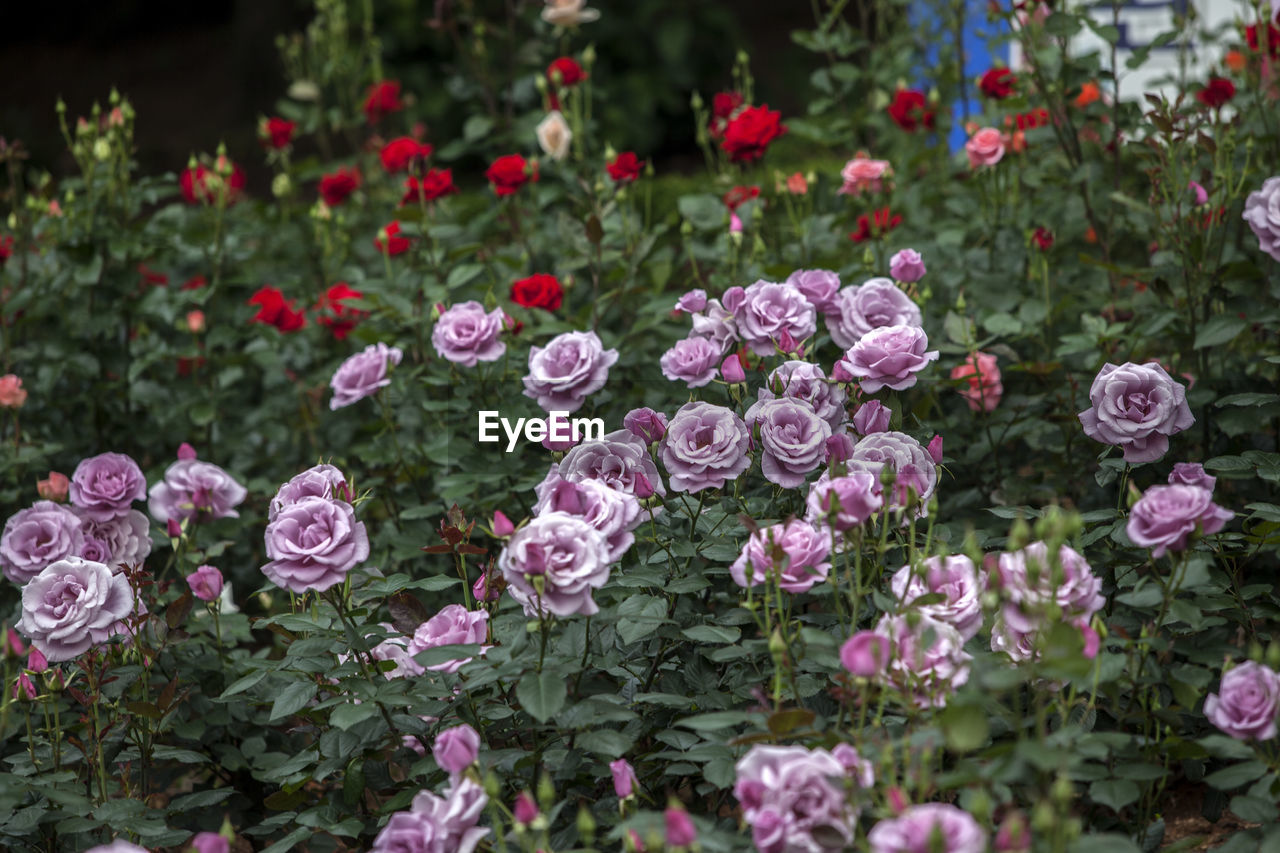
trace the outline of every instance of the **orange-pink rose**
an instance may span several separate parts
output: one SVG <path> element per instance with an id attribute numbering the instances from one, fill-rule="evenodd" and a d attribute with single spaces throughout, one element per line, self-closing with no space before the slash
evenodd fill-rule
<path id="1" fill-rule="evenodd" d="M 26 401 L 28 394 L 26 390 L 22 388 L 22 380 L 14 374 L 8 374 L 0 377 L 0 408 L 21 408 Z"/>
<path id="2" fill-rule="evenodd" d="M 892 168 L 889 161 L 870 159 L 866 152 L 859 152 L 845 166 L 841 173 L 844 182 L 839 194 L 858 195 L 865 191 L 878 192 L 882 190 L 886 177 L 892 174 Z"/>
<path id="3" fill-rule="evenodd" d="M 965 362 L 953 368 L 949 376 L 954 380 L 967 379 L 967 387 L 961 388 L 959 393 L 967 400 L 971 410 L 991 412 L 998 406 L 1003 392 L 1001 373 L 997 365 L 997 356 L 988 353 L 976 352 L 967 358 Z"/>
<path id="4" fill-rule="evenodd" d="M 967 143 L 965 147 L 971 166 L 975 168 L 982 166 L 993 166 L 1001 160 L 1005 152 L 1006 138 L 998 129 L 988 127 L 976 131 Z"/>

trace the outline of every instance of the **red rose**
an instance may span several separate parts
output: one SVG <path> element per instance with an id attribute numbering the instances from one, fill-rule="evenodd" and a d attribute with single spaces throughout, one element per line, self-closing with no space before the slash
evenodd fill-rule
<path id="1" fill-rule="evenodd" d="M 321 179 L 319 185 L 319 192 L 326 205 L 333 207 L 344 203 L 360 184 L 360 174 L 353 168 L 340 167 L 335 173 L 324 175 Z"/>
<path id="2" fill-rule="evenodd" d="M 546 77 L 555 86 L 572 87 L 587 79 L 588 75 L 574 59 L 566 56 L 558 58 L 549 65 L 546 71 Z"/>
<path id="3" fill-rule="evenodd" d="M 496 195 L 500 197 L 513 194 L 528 181 L 538 181 L 537 165 L 530 164 L 521 154 L 503 155 L 494 161 L 486 171 L 485 176 L 490 182 Z"/>
<path id="4" fill-rule="evenodd" d="M 732 213 L 742 204 L 748 201 L 758 198 L 760 195 L 760 186 L 735 186 L 724 195 L 723 200 L 725 204 Z"/>
<path id="5" fill-rule="evenodd" d="M 337 282 L 322 295 L 315 306 L 316 321 L 330 329 L 335 339 L 343 340 L 368 313 L 353 307 L 345 306 L 347 300 L 361 300 L 362 293 L 349 287 L 346 282 Z"/>
<path id="6" fill-rule="evenodd" d="M 410 137 L 399 137 L 387 143 L 381 148 L 380 159 L 385 170 L 392 173 L 406 170 L 414 160 L 424 160 L 432 154 L 433 148 L 428 144 L 422 143 Z"/>
<path id="7" fill-rule="evenodd" d="M 207 286 L 207 279 L 202 275 L 198 274 L 185 282 L 180 288 L 181 291 L 191 291 L 200 289 Z"/>
<path id="8" fill-rule="evenodd" d="M 363 108 L 369 123 L 374 124 L 385 116 L 403 110 L 403 104 L 400 98 L 400 83 L 396 81 L 382 81 L 370 87 Z"/>
<path id="9" fill-rule="evenodd" d="M 1026 130 L 1048 125 L 1050 120 L 1050 114 L 1046 108 L 1037 108 L 1029 112 L 1020 114 L 1014 117 L 1015 124 L 1019 130 Z"/>
<path id="10" fill-rule="evenodd" d="M 142 284 L 158 287 L 167 286 L 168 282 L 168 276 L 157 271 L 151 269 L 141 262 L 138 266 L 138 271 L 141 277 Z"/>
<path id="11" fill-rule="evenodd" d="M 263 285 L 246 303 L 252 305 L 260 307 L 257 314 L 249 322 L 271 325 L 283 332 L 293 332 L 305 326 L 305 316 L 303 312 L 295 310 L 294 300 L 286 301 L 281 291 L 269 285 Z"/>
<path id="12" fill-rule="evenodd" d="M 619 153 L 611 163 L 607 164 L 606 169 L 611 179 L 616 183 L 630 183 L 638 179 L 647 161 L 639 160 L 636 154 L 630 151 Z"/>
<path id="13" fill-rule="evenodd" d="M 1042 226 L 1037 227 L 1032 237 L 1033 241 L 1041 251 L 1047 252 L 1054 244 L 1054 235 L 1052 231 Z"/>
<path id="14" fill-rule="evenodd" d="M 933 129 L 935 116 L 934 111 L 926 108 L 927 103 L 925 95 L 917 90 L 910 90 L 898 89 L 895 93 L 893 100 L 887 109 L 888 114 L 897 125 L 906 131 L 913 132 L 922 126 L 926 129 Z"/>
<path id="15" fill-rule="evenodd" d="M 12 255 L 12 250 L 14 239 L 11 235 L 0 236 L 0 266 Z"/>
<path id="16" fill-rule="evenodd" d="M 769 110 L 767 104 L 758 107 L 749 105 L 728 121 L 721 144 L 723 149 L 728 155 L 731 162 L 749 162 L 761 159 L 770 143 L 785 133 L 787 129 L 780 121 L 780 112 Z"/>
<path id="17" fill-rule="evenodd" d="M 216 204 L 224 191 L 227 205 L 234 204 L 241 196 L 246 181 L 244 171 L 237 165 L 224 160 L 220 171 L 210 170 L 202 164 L 185 170 L 180 177 L 180 187 L 182 195 L 188 204 Z M 224 177 L 220 172 L 226 169 L 230 170 L 229 176 Z"/>
<path id="18" fill-rule="evenodd" d="M 884 207 L 873 212 L 870 216 L 866 214 L 860 215 L 856 221 L 857 229 L 849 235 L 849 239 L 855 243 L 859 243 L 875 237 L 883 236 L 898 226 L 902 221 L 902 215 L 892 214 L 889 207 Z"/>
<path id="19" fill-rule="evenodd" d="M 561 306 L 563 297 L 563 288 L 554 275 L 540 273 L 514 282 L 511 291 L 511 298 L 516 304 L 530 308 L 542 308 L 552 312 Z"/>
<path id="20" fill-rule="evenodd" d="M 391 256 L 402 254 L 410 248 L 411 242 L 410 238 L 399 236 L 400 226 L 399 221 L 393 221 L 383 228 L 374 241 L 374 245 L 379 251 Z M 384 245 L 384 234 L 386 241 Z"/>
<path id="21" fill-rule="evenodd" d="M 1234 84 L 1228 79 L 1217 77 L 1211 77 L 1203 88 L 1197 93 L 1196 97 L 1200 102 L 1208 107 L 1216 109 L 1221 107 L 1233 98 L 1236 92 Z"/>
<path id="22" fill-rule="evenodd" d="M 406 179 L 405 186 L 405 193 L 399 205 L 416 204 L 420 201 L 431 202 L 448 195 L 459 193 L 458 188 L 453 184 L 451 169 L 431 169 L 420 178 L 411 176 Z"/>
<path id="23" fill-rule="evenodd" d="M 1267 36 L 1268 51 L 1272 59 L 1280 59 L 1280 30 L 1268 21 Z M 1258 25 L 1254 24 L 1245 28 L 1246 41 L 1251 51 L 1257 52 L 1260 48 Z"/>
<path id="24" fill-rule="evenodd" d="M 1003 99 L 1012 96 L 1017 79 L 1008 68 L 992 68 L 985 72 L 981 78 L 979 85 L 982 92 L 989 97 L 996 99 Z"/>
<path id="25" fill-rule="evenodd" d="M 268 119 L 264 119 L 260 127 L 259 134 L 263 144 L 277 150 L 286 148 L 290 145 L 296 128 L 296 122 L 288 121 L 278 117 L 273 117 Z"/>
<path id="26" fill-rule="evenodd" d="M 743 96 L 737 92 L 721 92 L 713 95 L 712 106 L 712 115 L 708 129 L 712 137 L 718 139 L 722 137 L 728 122 L 734 113 L 743 103 Z"/>

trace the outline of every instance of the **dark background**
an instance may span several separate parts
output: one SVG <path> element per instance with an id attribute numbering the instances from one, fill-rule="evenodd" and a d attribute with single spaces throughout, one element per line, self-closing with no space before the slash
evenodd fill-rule
<path id="1" fill-rule="evenodd" d="M 190 4 L 161 0 L 128 0 L 7 3 L 0 33 L 0 136 L 22 140 L 32 155 L 30 165 L 63 174 L 74 169 L 59 131 L 54 105 L 60 95 L 68 106 L 68 121 L 87 114 L 95 99 L 104 104 L 113 85 L 130 98 L 137 112 L 137 158 L 144 173 L 178 171 L 192 153 L 211 152 L 221 140 L 254 178 L 267 174 L 257 153 L 256 126 L 259 116 L 272 114 L 286 86 L 275 40 L 278 35 L 301 30 L 314 14 L 306 0 L 208 0 Z M 706 97 L 730 85 L 733 59 L 739 47 L 749 50 L 756 82 L 756 100 L 793 115 L 804 107 L 808 76 L 819 59 L 791 43 L 790 31 L 814 26 L 810 0 L 592 0 L 603 16 L 572 41 L 575 53 L 591 40 L 600 56 L 595 78 L 608 88 L 609 108 L 601 120 L 643 127 L 643 138 L 617 141 L 621 146 L 643 146 L 647 155 L 673 166 L 700 158 L 694 142 L 688 97 L 696 89 Z M 375 0 L 375 13 L 386 56 L 387 76 L 403 79 L 407 91 L 430 86 L 449 45 L 424 25 L 436 4 L 427 0 Z M 427 116 L 439 120 L 442 133 L 452 130 L 447 117 Z M 352 29 L 358 28 L 358 4 L 353 4 Z"/>

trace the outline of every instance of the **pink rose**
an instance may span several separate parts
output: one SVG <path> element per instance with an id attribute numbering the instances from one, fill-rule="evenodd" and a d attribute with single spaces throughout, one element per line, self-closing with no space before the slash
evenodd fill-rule
<path id="1" fill-rule="evenodd" d="M 211 602 L 219 598 L 222 591 L 224 581 L 221 572 L 215 567 L 208 565 L 200 565 L 196 571 L 185 577 L 195 597 L 206 602 Z"/>
<path id="2" fill-rule="evenodd" d="M 983 128 L 975 132 L 965 146 L 965 149 L 972 167 L 977 168 L 981 166 L 993 166 L 1001 160 L 1005 152 L 1005 137 L 1000 131 L 994 128 Z"/>
<path id="3" fill-rule="evenodd" d="M 844 182 L 838 194 L 857 195 L 863 192 L 881 192 L 885 177 L 893 173 L 889 161 L 870 159 L 864 151 L 860 153 L 846 163 L 840 174 Z"/>
<path id="4" fill-rule="evenodd" d="M 69 478 L 65 475 L 58 472 L 50 471 L 48 478 L 37 482 L 37 491 L 40 498 L 51 501 L 61 502 L 66 500 L 69 492 Z"/>
<path id="5" fill-rule="evenodd" d="M 891 642 L 889 638 L 872 630 L 863 630 L 856 633 L 841 646 L 840 659 L 846 670 L 857 676 L 869 678 L 884 672 L 889 663 Z"/>
<path id="6" fill-rule="evenodd" d="M 8 374 L 0 377 L 0 408 L 21 408 L 27 399 L 27 391 L 22 388 L 22 380 L 14 374 Z"/>
<path id="7" fill-rule="evenodd" d="M 959 392 L 966 400 L 972 411 L 981 411 L 992 412 L 998 405 L 1003 393 L 1000 370 L 997 365 L 997 356 L 987 353 L 977 352 L 972 354 L 961 364 L 953 368 L 950 373 L 950 378 L 954 380 L 967 379 L 967 387 L 961 388 Z"/>

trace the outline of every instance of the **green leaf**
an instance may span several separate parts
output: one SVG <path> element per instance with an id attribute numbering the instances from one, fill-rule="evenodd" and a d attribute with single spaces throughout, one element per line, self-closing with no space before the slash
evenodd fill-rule
<path id="1" fill-rule="evenodd" d="M 707 625 L 697 625 L 683 630 L 682 634 L 686 637 L 697 642 L 712 643 L 735 643 L 741 636 L 741 630 L 735 627 L 726 627 Z"/>
<path id="2" fill-rule="evenodd" d="M 516 695 L 524 710 L 540 722 L 544 723 L 563 707 L 567 694 L 565 679 L 551 672 L 536 673 L 530 672 L 521 678 L 516 688 Z"/>
<path id="3" fill-rule="evenodd" d="M 618 619 L 616 629 L 618 636 L 624 644 L 633 643 L 654 632 L 665 620 L 667 603 L 665 599 L 649 595 L 636 595 L 628 598 L 619 605 L 617 613 Z"/>
<path id="4" fill-rule="evenodd" d="M 359 723 L 379 713 L 375 703 L 368 701 L 359 704 L 350 703 L 336 706 L 330 716 L 330 724 L 339 729 L 346 730 Z"/>
<path id="5" fill-rule="evenodd" d="M 1224 344 L 1232 340 L 1249 325 L 1246 319 L 1232 315 L 1219 315 L 1212 318 L 1198 330 L 1193 348 L 1197 349 Z"/>
<path id="6" fill-rule="evenodd" d="M 634 743 L 635 738 L 623 732 L 610 729 L 600 728 L 578 734 L 576 743 L 577 747 L 596 753 L 607 759 L 615 759 L 623 755 Z"/>
<path id="7" fill-rule="evenodd" d="M 695 730 L 718 730 L 731 728 L 750 721 L 754 715 L 743 711 L 719 711 L 696 715 L 680 720 L 675 724 Z"/>
<path id="8" fill-rule="evenodd" d="M 1225 396 L 1216 401 L 1215 406 L 1220 408 L 1229 406 L 1246 407 L 1256 407 L 1280 401 L 1280 395 L 1255 392 L 1246 392 Z"/>
<path id="9" fill-rule="evenodd" d="M 1096 802 L 1109 807 L 1118 812 L 1126 806 L 1138 800 L 1140 796 L 1140 790 L 1134 782 L 1128 780 L 1109 779 L 1093 782 L 1089 788 L 1089 796 Z"/>
<path id="10" fill-rule="evenodd" d="M 168 804 L 168 811 L 174 815 L 182 814 L 188 811 L 213 805 L 221 802 L 236 793 L 236 789 L 229 787 L 223 787 L 194 792 L 176 797 Z"/>
<path id="11" fill-rule="evenodd" d="M 288 684 L 273 702 L 269 720 L 273 721 L 289 715 L 303 708 L 315 697 L 317 690 L 315 682 L 299 680 Z"/>
<path id="12" fill-rule="evenodd" d="M 1262 776 L 1267 770 L 1266 766 L 1257 760 L 1252 760 L 1227 767 L 1207 775 L 1204 780 L 1206 784 L 1218 790 L 1229 791 L 1240 787 Z"/>
<path id="13" fill-rule="evenodd" d="M 1271 824 L 1276 820 L 1278 813 L 1276 804 L 1261 798 L 1247 795 L 1240 795 L 1232 798 L 1230 802 L 1230 811 L 1243 820 L 1258 823 Z"/>
<path id="14" fill-rule="evenodd" d="M 238 679 L 225 689 L 219 698 L 224 699 L 228 697 L 245 691 L 257 684 L 267 675 L 270 670 L 262 669 L 244 676 Z"/>
<path id="15" fill-rule="evenodd" d="M 973 751 L 984 745 L 989 735 L 989 724 L 987 715 L 980 707 L 969 705 L 948 705 L 941 715 L 940 721 L 948 748 L 954 752 L 961 753 Z"/>

